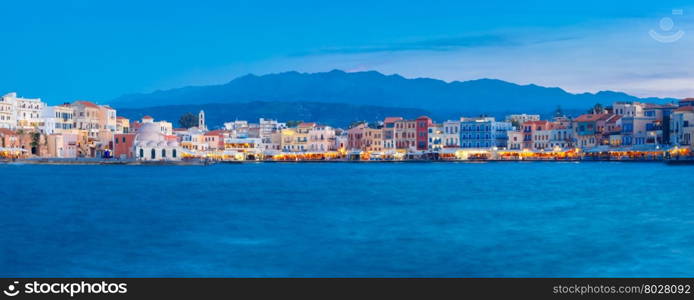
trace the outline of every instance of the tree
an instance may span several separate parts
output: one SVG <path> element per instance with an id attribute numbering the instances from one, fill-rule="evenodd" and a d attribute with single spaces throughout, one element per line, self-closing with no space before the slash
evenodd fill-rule
<path id="1" fill-rule="evenodd" d="M 303 121 L 297 120 L 289 120 L 286 122 L 286 126 L 289 128 L 292 128 L 297 126 L 301 123 L 303 123 Z"/>
<path id="2" fill-rule="evenodd" d="M 32 154 L 38 155 L 39 154 L 39 150 L 41 135 L 39 132 L 34 132 L 32 133 L 31 134 L 31 140 Z"/>
<path id="3" fill-rule="evenodd" d="M 353 128 L 358 126 L 362 124 L 367 124 L 367 122 L 365 121 L 354 121 L 350 123 L 349 128 Z"/>
<path id="4" fill-rule="evenodd" d="M 198 125 L 199 120 L 197 115 L 189 112 L 181 116 L 179 120 L 179 124 L 182 128 L 186 128 L 187 129 Z"/>
<path id="5" fill-rule="evenodd" d="M 587 112 L 590 114 L 600 114 L 604 112 L 604 108 L 601 103 L 596 103 L 592 109 Z"/>

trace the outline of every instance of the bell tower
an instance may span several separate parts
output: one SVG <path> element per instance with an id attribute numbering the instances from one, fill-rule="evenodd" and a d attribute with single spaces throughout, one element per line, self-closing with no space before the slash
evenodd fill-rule
<path id="1" fill-rule="evenodd" d="M 205 114 L 203 110 L 202 109 L 199 113 L 198 118 L 198 128 L 201 130 L 207 130 L 205 123 Z"/>

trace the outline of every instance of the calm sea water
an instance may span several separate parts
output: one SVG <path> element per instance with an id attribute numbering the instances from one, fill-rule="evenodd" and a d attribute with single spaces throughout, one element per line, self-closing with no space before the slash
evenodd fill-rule
<path id="1" fill-rule="evenodd" d="M 138 276 L 462 276 L 694 276 L 694 168 L 650 163 L 604 163 L 268 163 L 202 166 L 86 166 L 0 165 L 0 203 L 2 207 L 0 246 L 0 276 L 103 276 L 107 277 Z"/>

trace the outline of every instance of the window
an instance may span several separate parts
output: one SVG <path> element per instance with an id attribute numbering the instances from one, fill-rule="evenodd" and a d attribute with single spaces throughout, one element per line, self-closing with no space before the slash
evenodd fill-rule
<path id="1" fill-rule="evenodd" d="M 166 150 L 164 149 L 162 149 L 162 155 L 161 153 L 162 158 L 166 158 Z"/>
<path id="2" fill-rule="evenodd" d="M 144 157 L 144 152 L 142 148 L 139 150 L 139 157 L 142 158 Z"/>
<path id="3" fill-rule="evenodd" d="M 155 159 L 156 158 L 156 154 L 155 149 L 151 149 L 151 159 Z"/>

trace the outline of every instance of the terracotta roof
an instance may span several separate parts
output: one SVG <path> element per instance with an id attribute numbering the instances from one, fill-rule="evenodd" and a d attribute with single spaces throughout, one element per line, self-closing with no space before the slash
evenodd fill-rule
<path id="1" fill-rule="evenodd" d="M 141 119 L 145 120 L 143 119 L 152 119 L 154 118 L 148 115 L 146 115 Z"/>
<path id="2" fill-rule="evenodd" d="M 0 128 L 0 134 L 9 135 L 15 135 L 17 134 L 13 131 L 9 129 L 5 128 Z"/>
<path id="3" fill-rule="evenodd" d="M 303 122 L 297 125 L 299 126 L 296 127 L 312 127 L 316 126 L 316 123 L 314 122 Z"/>
<path id="4" fill-rule="evenodd" d="M 212 130 L 214 131 L 209 131 L 204 134 L 206 136 L 218 136 L 223 134 L 224 132 L 224 130 Z"/>
<path id="5" fill-rule="evenodd" d="M 392 123 L 396 121 L 403 120 L 403 118 L 401 117 L 387 117 L 384 119 L 384 123 Z"/>
<path id="6" fill-rule="evenodd" d="M 117 116 L 117 119 L 128 119 L 122 116 Z"/>
<path id="7" fill-rule="evenodd" d="M 77 101 L 74 103 L 80 104 L 86 107 L 94 108 L 98 108 L 99 106 L 93 103 L 94 102 L 86 101 Z"/>
<path id="8" fill-rule="evenodd" d="M 659 104 L 647 103 L 646 105 L 645 103 L 645 108 L 648 109 L 668 108 L 676 108 L 677 106 L 677 105 L 670 103 L 663 104 Z"/>
<path id="9" fill-rule="evenodd" d="M 680 107 L 675 110 L 675 112 L 694 112 L 694 106 L 683 106 L 685 107 Z"/>
<path id="10" fill-rule="evenodd" d="M 611 117 L 607 119 L 607 123 L 615 123 L 621 119 L 623 117 L 620 115 L 611 115 Z"/>
<path id="11" fill-rule="evenodd" d="M 602 120 L 606 120 L 610 119 L 610 118 L 615 115 L 609 114 L 585 114 L 578 117 L 573 121 L 578 122 L 593 122 Z"/>
<path id="12" fill-rule="evenodd" d="M 523 125 L 546 125 L 550 122 L 546 120 L 540 120 L 538 121 L 527 121 L 522 124 Z"/>

